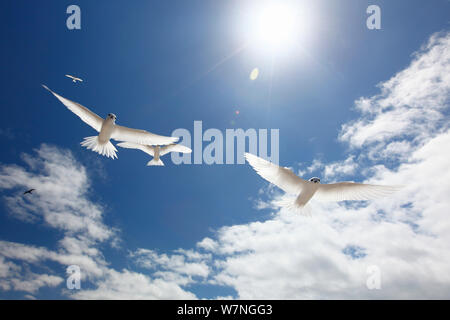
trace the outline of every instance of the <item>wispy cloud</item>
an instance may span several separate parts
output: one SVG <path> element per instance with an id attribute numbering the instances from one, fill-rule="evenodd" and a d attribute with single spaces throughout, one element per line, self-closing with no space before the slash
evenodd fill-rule
<path id="1" fill-rule="evenodd" d="M 0 165 L 0 188 L 5 194 L 4 199 L 11 216 L 25 222 L 42 224 L 47 227 L 61 232 L 62 238 L 51 248 L 0 240 L 0 290 L 13 290 L 36 294 L 41 287 L 58 287 L 64 280 L 60 275 L 67 265 L 79 265 L 83 281 L 90 281 L 96 289 L 75 293 L 64 290 L 60 291 L 73 298 L 141 298 L 146 299 L 167 298 L 195 298 L 193 294 L 184 291 L 176 281 L 156 275 L 154 279 L 142 274 L 124 269 L 120 272 L 110 268 L 100 249 L 101 245 L 106 243 L 114 248 L 119 240 L 117 230 L 103 222 L 104 208 L 90 199 L 90 182 L 85 167 L 78 162 L 69 151 L 43 144 L 32 154 L 24 154 L 22 158 L 27 166 L 11 165 Z M 192 267 L 190 271 L 183 271 L 181 265 L 177 264 L 177 257 L 169 258 L 173 263 L 172 267 L 185 274 L 204 275 L 208 267 L 196 263 L 186 265 Z M 46 263 L 50 261 L 62 265 L 61 270 L 50 270 L 55 274 L 48 274 L 49 270 Z M 195 259 L 197 253 L 186 251 L 181 255 L 189 260 Z M 32 187 L 37 190 L 31 195 L 23 196 L 23 190 Z M 165 254 L 156 258 L 164 260 Z"/>
<path id="2" fill-rule="evenodd" d="M 210 271 L 208 265 L 203 260 L 208 260 L 211 255 L 203 254 L 192 251 L 178 250 L 173 255 L 159 254 L 152 250 L 141 248 L 132 253 L 131 256 L 139 266 L 150 269 L 165 270 L 179 274 L 189 276 L 207 277 Z"/>
<path id="3" fill-rule="evenodd" d="M 448 127 L 448 121 L 444 111 L 448 109 L 450 84 L 450 32 L 434 34 L 427 43 L 416 53 L 410 65 L 387 81 L 379 84 L 380 93 L 374 96 L 361 98 L 356 101 L 356 109 L 362 112 L 363 116 L 359 119 L 343 125 L 342 130 L 339 137 L 341 141 L 348 142 L 350 146 L 359 148 L 365 146 L 377 147 L 387 146 L 398 139 L 403 140 L 407 139 L 411 143 L 419 144 L 429 139 L 431 135 L 445 131 Z"/>

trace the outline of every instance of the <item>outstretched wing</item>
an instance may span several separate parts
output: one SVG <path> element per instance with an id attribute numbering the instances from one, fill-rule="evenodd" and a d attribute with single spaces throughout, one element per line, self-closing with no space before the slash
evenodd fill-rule
<path id="1" fill-rule="evenodd" d="M 385 197 L 401 189 L 403 186 L 389 186 L 365 184 L 350 182 L 339 182 L 341 183 L 325 184 L 320 184 L 313 198 L 319 201 L 335 201 L 358 200 L 371 200 Z"/>
<path id="2" fill-rule="evenodd" d="M 117 146 L 124 148 L 133 149 L 137 149 L 142 151 L 152 156 L 154 156 L 154 151 L 153 147 L 149 146 L 142 145 L 137 143 L 129 142 L 122 142 L 117 144 Z"/>
<path id="3" fill-rule="evenodd" d="M 60 101 L 71 111 L 79 117 L 83 121 L 97 131 L 100 132 L 103 123 L 103 119 L 96 114 L 80 104 L 72 101 L 61 96 L 50 90 L 47 86 L 43 85 L 43 87 L 49 91 Z"/>
<path id="4" fill-rule="evenodd" d="M 120 141 L 132 142 L 144 145 L 163 145 L 175 143 L 180 138 L 176 137 L 170 137 L 154 134 L 144 130 L 134 129 L 122 126 L 115 125 L 111 137 L 112 139 Z"/>
<path id="5" fill-rule="evenodd" d="M 171 144 L 160 148 L 160 154 L 161 156 L 171 152 L 190 153 L 193 151 L 189 148 L 185 146 L 178 144 Z"/>
<path id="6" fill-rule="evenodd" d="M 72 79 L 74 79 L 76 78 L 70 75 L 66 74 L 65 76 Z"/>
<path id="7" fill-rule="evenodd" d="M 288 193 L 294 194 L 298 195 L 301 191 L 305 189 L 307 185 L 307 182 L 296 175 L 288 168 L 281 167 L 263 159 L 254 155 L 249 153 L 245 153 L 245 157 L 249 163 L 259 175 L 271 183 L 272 183 Z"/>

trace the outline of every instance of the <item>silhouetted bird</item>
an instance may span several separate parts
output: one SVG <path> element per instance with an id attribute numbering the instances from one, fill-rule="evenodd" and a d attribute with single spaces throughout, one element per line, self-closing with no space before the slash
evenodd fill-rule
<path id="1" fill-rule="evenodd" d="M 30 189 L 28 190 L 23 193 L 24 195 L 30 193 L 28 194 L 32 194 L 33 191 L 35 191 L 35 189 Z"/>

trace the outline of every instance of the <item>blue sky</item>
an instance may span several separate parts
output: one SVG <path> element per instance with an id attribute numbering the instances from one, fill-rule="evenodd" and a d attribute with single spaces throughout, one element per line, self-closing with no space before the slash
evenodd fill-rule
<path id="1" fill-rule="evenodd" d="M 282 287 L 284 277 L 274 271 L 251 279 L 237 272 L 238 266 L 273 259 L 263 254 L 239 258 L 237 246 L 258 254 L 258 248 L 243 245 L 261 240 L 257 234 L 294 232 L 332 227 L 335 220 L 347 225 L 377 221 L 370 212 L 401 212 L 402 217 L 386 218 L 389 227 L 379 226 L 389 239 L 392 225 L 416 225 L 427 233 L 445 234 L 435 230 L 422 220 L 425 214 L 414 206 L 414 200 L 404 195 L 397 203 L 363 204 L 358 210 L 345 205 L 317 210 L 318 220 L 295 218 L 271 204 L 281 194 L 256 175 L 249 165 L 174 165 L 166 155 L 166 167 L 145 167 L 148 157 L 139 151 L 119 149 L 118 160 L 108 159 L 79 146 L 82 138 L 95 133 L 41 87 L 42 82 L 64 97 L 79 102 L 103 117 L 111 111 L 118 116 L 117 123 L 165 135 L 180 127 L 193 132 L 194 121 L 201 120 L 204 128 L 280 129 L 279 162 L 308 178 L 314 174 L 326 179 L 403 181 L 412 163 L 422 163 L 420 154 L 438 144 L 443 151 L 448 123 L 449 79 L 442 76 L 447 67 L 449 15 L 449 1 L 339 1 L 291 2 L 292 6 L 308 12 L 309 22 L 302 25 L 297 46 L 273 55 L 264 45 L 244 45 L 251 17 L 268 3 L 261 1 L 189 1 L 39 1 L 2 1 L 0 10 L 7 13 L 0 21 L 7 41 L 1 53 L 3 75 L 1 82 L 3 115 L 0 119 L 1 156 L 0 161 L 0 298 L 283 298 L 334 297 L 316 277 L 293 288 Z M 351 252 L 364 252 L 345 263 L 356 264 L 373 259 L 408 261 L 405 256 L 386 250 L 379 254 L 368 242 L 340 243 L 330 231 L 329 239 L 308 238 L 320 244 L 337 243 L 316 258 L 321 267 L 333 261 L 335 268 Z M 65 267 L 85 257 L 102 271 L 88 270 L 80 292 L 65 290 Z M 102 235 L 58 221 L 57 214 L 69 210 L 70 217 L 88 215 L 86 203 L 99 209 L 100 215 L 83 221 L 107 230 Z M 21 201 L 19 195 L 26 186 L 25 171 L 31 181 L 49 182 L 48 194 Z M 81 9 L 81 30 L 66 29 L 66 7 L 76 3 Z M 373 3 L 381 7 L 382 30 L 368 30 L 366 8 Z M 438 297 L 449 297 L 450 285 L 446 279 L 429 279 L 416 288 L 433 284 Z M 437 80 L 429 86 L 420 78 L 410 80 L 422 70 L 412 68 L 421 58 L 432 66 L 426 76 Z M 367 292 L 368 298 L 401 296 L 407 290 L 388 276 L 395 291 Z M 25 247 L 17 251 L 42 250 L 35 260 L 11 253 L 17 244 Z M 136 295 L 120 291 L 122 283 L 141 283 Z M 299 239 L 275 238 L 279 243 L 292 240 L 300 252 L 304 249 Z M 62 182 L 73 185 L 75 196 L 59 189 Z M 415 100 L 432 107 L 422 110 L 408 98 L 424 93 Z M 68 73 L 85 79 L 76 85 L 63 76 Z M 376 111 L 363 110 L 361 96 L 366 98 Z M 419 246 L 429 239 L 417 239 L 420 231 L 409 231 Z M 75 176 L 61 179 L 54 176 L 64 169 Z M 339 280 L 353 288 L 356 280 L 341 276 Z M 62 238 L 92 250 L 76 250 Z M 251 82 L 249 73 L 257 67 L 261 74 Z M 300 257 L 294 266 L 307 268 L 307 261 Z M 280 287 L 264 297 L 264 286 Z M 416 290 L 416 297 L 426 297 L 427 290 Z M 294 259 L 287 252 L 279 261 Z M 358 216 L 344 211 L 362 210 Z M 343 291 L 337 297 L 353 297 Z M 340 254 L 337 262 L 328 257 Z M 419 266 L 411 274 L 424 271 Z M 409 117 L 409 110 L 419 110 Z M 113 297 L 114 289 L 122 294 Z"/>

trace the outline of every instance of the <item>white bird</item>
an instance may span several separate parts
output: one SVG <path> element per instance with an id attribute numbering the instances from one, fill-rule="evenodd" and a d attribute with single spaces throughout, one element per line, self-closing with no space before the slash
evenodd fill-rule
<path id="1" fill-rule="evenodd" d="M 76 83 L 78 81 L 82 82 L 83 80 L 81 78 L 75 77 L 71 75 L 66 74 L 65 76 L 72 79 L 73 82 Z"/>
<path id="2" fill-rule="evenodd" d="M 96 114 L 80 104 L 76 103 L 57 94 L 44 85 L 42 86 L 49 91 L 71 111 L 87 124 L 96 130 L 100 134 L 97 136 L 85 137 L 81 145 L 106 157 L 117 158 L 116 154 L 117 150 L 110 141 L 111 138 L 118 141 L 124 141 L 150 145 L 162 145 L 174 143 L 179 139 L 176 137 L 170 137 L 154 134 L 144 130 L 134 129 L 114 124 L 116 120 L 116 115 L 109 113 L 105 120 L 103 119 Z"/>
<path id="3" fill-rule="evenodd" d="M 254 155 L 249 153 L 245 153 L 245 158 L 258 174 L 287 193 L 292 194 L 297 196 L 294 202 L 287 205 L 293 210 L 303 212 L 303 210 L 311 198 L 321 201 L 335 201 L 358 200 L 370 200 L 385 197 L 399 190 L 403 186 L 390 186 L 365 184 L 350 182 L 343 182 L 328 184 L 320 184 L 320 178 L 314 177 L 308 180 L 304 180 L 293 173 L 289 168 L 281 167 Z"/>
<path id="4" fill-rule="evenodd" d="M 129 142 L 123 142 L 118 144 L 119 147 L 133 149 L 139 149 L 153 157 L 155 157 L 147 163 L 147 166 L 165 166 L 160 157 L 168 153 L 173 152 L 187 153 L 191 153 L 192 151 L 191 149 L 185 146 L 177 144 L 170 144 L 166 146 L 160 147 L 162 146 L 157 146 L 143 145 L 135 143 Z"/>

